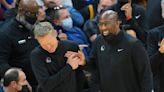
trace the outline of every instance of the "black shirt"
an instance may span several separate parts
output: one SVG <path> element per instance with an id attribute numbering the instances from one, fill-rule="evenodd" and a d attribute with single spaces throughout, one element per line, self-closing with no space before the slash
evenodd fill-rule
<path id="1" fill-rule="evenodd" d="M 93 50 L 91 56 L 91 61 L 92 65 L 94 65 L 97 70 L 97 72 L 93 73 L 92 81 L 93 89 L 95 85 L 95 87 L 100 87 L 101 92 L 151 92 L 152 88 L 152 78 L 150 66 L 147 54 L 142 45 L 138 40 L 128 35 L 124 32 L 120 31 L 116 38 L 113 39 L 113 42 L 107 43 L 106 42 L 101 35 L 97 38 L 93 46 Z M 94 84 L 99 84 L 99 86 L 98 86 Z"/>
<path id="2" fill-rule="evenodd" d="M 164 25 L 157 27 L 149 31 L 149 32 L 147 40 L 147 47 L 148 53 L 150 57 L 151 66 L 154 77 L 154 86 L 155 92 L 157 91 L 155 90 L 160 90 L 157 92 L 164 92 L 164 60 L 163 62 L 164 58 L 164 54 L 160 53 L 158 49 L 160 48 L 160 43 L 164 37 Z"/>
<path id="3" fill-rule="evenodd" d="M 32 67 L 37 79 L 39 84 L 38 88 L 38 92 L 81 92 L 81 90 L 83 86 L 83 82 L 84 76 L 83 72 L 79 69 L 75 70 L 72 70 L 71 66 L 68 64 L 66 64 L 67 58 L 65 57 L 64 56 L 67 51 L 75 51 L 77 52 L 79 48 L 78 49 L 78 45 L 72 42 L 68 41 L 60 41 L 56 50 L 54 53 L 49 53 L 41 48 L 42 47 L 38 47 L 32 51 L 31 58 Z"/>

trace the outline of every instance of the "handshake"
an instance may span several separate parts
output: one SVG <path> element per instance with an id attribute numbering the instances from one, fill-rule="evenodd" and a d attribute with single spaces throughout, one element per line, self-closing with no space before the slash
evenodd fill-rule
<path id="1" fill-rule="evenodd" d="M 86 64 L 85 57 L 82 51 L 79 50 L 78 52 L 68 51 L 67 52 L 65 55 L 66 58 L 67 56 L 67 64 L 69 64 L 72 68 L 73 70 L 77 69 L 80 65 L 84 66 Z"/>

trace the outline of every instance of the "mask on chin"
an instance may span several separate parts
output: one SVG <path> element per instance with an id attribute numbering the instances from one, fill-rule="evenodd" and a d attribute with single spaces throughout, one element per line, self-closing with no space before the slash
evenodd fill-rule
<path id="1" fill-rule="evenodd" d="M 27 85 L 23 85 L 22 88 L 23 89 L 17 92 L 30 92 L 30 91 Z"/>
<path id="2" fill-rule="evenodd" d="M 67 31 L 69 31 L 73 26 L 73 22 L 71 17 L 68 18 L 63 20 L 62 23 L 62 27 Z"/>
<path id="3" fill-rule="evenodd" d="M 37 19 L 36 15 L 30 16 L 25 15 L 25 19 L 29 24 L 34 25 L 37 20 Z"/>

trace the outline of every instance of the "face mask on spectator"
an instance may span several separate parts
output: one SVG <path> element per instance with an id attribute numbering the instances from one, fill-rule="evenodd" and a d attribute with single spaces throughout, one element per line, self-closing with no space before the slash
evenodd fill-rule
<path id="1" fill-rule="evenodd" d="M 32 25 L 36 23 L 35 22 L 37 21 L 37 16 L 35 15 L 29 15 L 31 16 L 25 15 L 25 19 L 28 23 Z"/>
<path id="2" fill-rule="evenodd" d="M 18 92 L 30 92 L 30 91 L 27 85 L 23 85 L 22 88 L 23 89 Z"/>
<path id="3" fill-rule="evenodd" d="M 70 30 L 73 26 L 73 22 L 71 17 L 67 18 L 62 21 L 62 27 L 66 30 Z"/>

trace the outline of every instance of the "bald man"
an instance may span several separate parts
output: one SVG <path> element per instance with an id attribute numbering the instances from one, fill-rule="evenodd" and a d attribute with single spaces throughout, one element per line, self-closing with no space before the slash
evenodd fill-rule
<path id="1" fill-rule="evenodd" d="M 0 69 L 0 77 L 2 77 L 6 71 L 8 69 L 11 67 L 17 67 L 22 68 L 22 69 L 25 73 L 29 82 L 33 89 L 33 92 L 35 92 L 34 89 L 36 88 L 37 84 L 37 82 L 34 76 L 33 72 L 31 68 L 30 61 L 30 54 L 33 49 L 34 48 L 39 45 L 38 44 L 37 42 L 33 37 L 32 30 L 35 23 L 37 19 L 38 11 L 39 8 L 35 0 L 21 0 L 18 6 L 18 12 L 16 16 L 8 22 L 2 27 L 0 29 Z"/>
<path id="2" fill-rule="evenodd" d="M 25 74 L 21 69 L 17 68 L 11 68 L 7 70 L 3 78 L 3 80 L 4 92 L 32 92 L 32 91 L 31 87 L 26 79 L 26 75 Z"/>
<path id="3" fill-rule="evenodd" d="M 91 84 L 92 88 L 92 92 L 99 92 L 97 91 L 106 92 L 151 92 L 152 90 L 152 75 L 149 62 L 148 57 L 144 48 L 140 42 L 140 41 L 132 37 L 124 32 L 124 31 L 120 30 L 120 22 L 118 19 L 118 15 L 115 11 L 109 10 L 107 10 L 100 15 L 99 23 L 98 24 L 101 35 L 97 37 L 97 38 L 94 43 L 92 53 L 91 52 L 90 65 L 95 69 L 92 69 L 96 71 L 92 72 Z"/>

